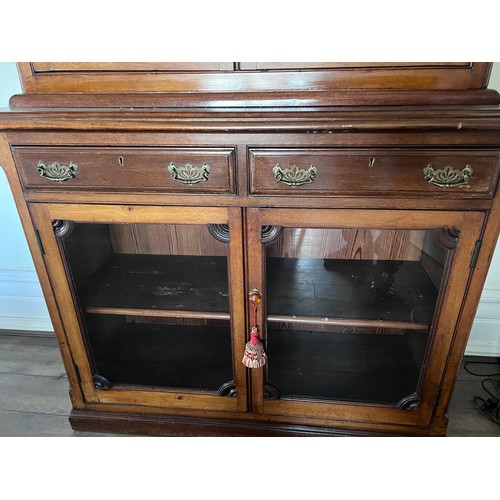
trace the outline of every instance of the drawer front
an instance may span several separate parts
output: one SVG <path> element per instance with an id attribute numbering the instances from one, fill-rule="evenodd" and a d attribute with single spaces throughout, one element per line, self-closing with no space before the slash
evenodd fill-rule
<path id="1" fill-rule="evenodd" d="M 129 191 L 167 192 L 188 194 L 215 193 L 235 193 L 235 161 L 234 148 L 126 148 L 84 147 L 79 148 L 14 146 L 13 151 L 24 188 L 31 189 Z"/>
<path id="2" fill-rule="evenodd" d="M 499 171 L 499 152 L 462 151 L 458 152 L 411 150 L 358 150 L 288 148 L 284 149 L 258 148 L 249 148 L 250 177 L 250 194 L 267 195 L 292 194 L 297 196 L 326 195 L 368 196 L 393 195 L 420 195 L 474 198 L 491 198 L 495 192 Z"/>

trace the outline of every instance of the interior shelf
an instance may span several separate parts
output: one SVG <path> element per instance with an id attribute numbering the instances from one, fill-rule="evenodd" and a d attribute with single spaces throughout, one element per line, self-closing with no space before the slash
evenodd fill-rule
<path id="1" fill-rule="evenodd" d="M 416 261 L 378 261 L 375 265 L 372 261 L 352 260 L 335 260 L 288 258 L 267 258 L 267 320 L 272 323 L 323 324 L 334 326 L 350 326 L 396 328 L 422 330 L 428 330 L 433 317 L 438 291 L 420 263 Z M 377 281 L 389 268 L 393 273 L 393 295 L 372 288 L 373 280 Z"/>
<path id="2" fill-rule="evenodd" d="M 209 256 L 196 256 L 115 254 L 86 281 L 80 292 L 84 309 L 90 313 L 166 317 L 216 319 L 229 320 L 229 303 L 227 257 Z"/>
<path id="3" fill-rule="evenodd" d="M 309 325 L 326 325 L 334 327 L 349 327 L 372 328 L 399 329 L 406 329 L 427 331 L 430 324 L 421 322 L 417 323 L 412 323 L 404 321 L 374 320 L 367 320 L 352 318 L 322 317 L 307 316 L 287 315 L 269 315 L 266 320 L 270 323 L 284 323 L 300 325 L 300 324 Z"/>

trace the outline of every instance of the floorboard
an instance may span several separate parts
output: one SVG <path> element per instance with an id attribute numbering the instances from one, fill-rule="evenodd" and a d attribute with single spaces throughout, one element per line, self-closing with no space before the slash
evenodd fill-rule
<path id="1" fill-rule="evenodd" d="M 68 392 L 69 387 L 56 341 L 54 335 L 24 335 L 13 332 L 0 333 L 0 437 L 21 437 L 52 436 L 69 437 L 114 436 L 114 434 L 102 434 L 75 432 L 71 429 L 67 417 L 71 408 Z M 486 359 L 489 364 L 484 364 L 485 358 L 471 359 L 482 362 L 466 365 L 476 376 L 466 371 L 462 365 L 451 403 L 447 436 L 458 437 L 500 437 L 500 425 L 493 423 L 476 408 L 473 401 L 475 396 L 489 397 L 482 387 L 480 382 L 489 374 L 498 373 L 500 379 L 500 364 L 496 358 Z"/>

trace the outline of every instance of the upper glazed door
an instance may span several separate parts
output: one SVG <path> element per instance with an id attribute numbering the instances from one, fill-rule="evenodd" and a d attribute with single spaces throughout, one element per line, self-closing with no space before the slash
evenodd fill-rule
<path id="1" fill-rule="evenodd" d="M 103 72 L 140 72 L 175 71 L 179 72 L 202 71 L 210 71 L 233 70 L 233 63 L 229 62 L 127 62 L 117 62 L 113 63 L 103 62 L 33 62 L 31 65 L 34 72 Z"/>
<path id="2" fill-rule="evenodd" d="M 453 62 L 423 63 L 346 63 L 324 62 L 261 62 L 145 63 L 117 63 L 23 62 L 17 64 L 24 92 L 186 92 L 252 92 L 321 90 L 330 91 L 349 89 L 464 90 L 486 88 L 492 63 Z"/>
<path id="3" fill-rule="evenodd" d="M 333 89 L 457 89 L 480 88 L 487 86 L 491 65 L 487 63 L 457 62 L 241 62 L 238 68 L 245 70 L 277 72 L 284 71 L 299 71 L 304 73 L 297 75 L 297 79 L 302 79 L 317 85 L 321 78 L 324 86 Z M 315 83 L 315 75 L 319 80 Z"/>
<path id="4" fill-rule="evenodd" d="M 383 211 L 252 209 L 249 213 L 249 287 L 261 290 L 263 298 L 258 320 L 266 350 L 267 362 L 263 369 L 252 370 L 254 411 L 277 415 L 300 415 L 311 418 L 377 422 L 381 424 L 402 423 L 425 426 L 429 423 L 453 337 L 455 326 L 469 278 L 471 261 L 481 231 L 484 214 L 477 212 L 466 213 L 430 211 L 425 212 Z"/>
<path id="5" fill-rule="evenodd" d="M 87 403 L 99 403 L 238 411 L 246 410 L 246 389 L 245 372 L 241 364 L 234 362 L 235 354 L 243 351 L 244 337 L 243 273 L 241 239 L 241 213 L 240 209 L 118 206 L 52 205 L 33 205 L 32 210 L 45 253 L 46 264 L 81 380 L 82 389 Z"/>

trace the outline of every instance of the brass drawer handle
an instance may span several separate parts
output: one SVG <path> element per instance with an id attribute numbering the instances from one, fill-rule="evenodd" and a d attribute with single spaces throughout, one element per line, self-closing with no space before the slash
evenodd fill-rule
<path id="1" fill-rule="evenodd" d="M 289 168 L 282 169 L 279 163 L 272 170 L 277 180 L 285 184 L 294 188 L 306 184 L 313 182 L 317 174 L 317 167 L 313 164 L 306 170 L 293 165 Z"/>
<path id="2" fill-rule="evenodd" d="M 168 166 L 168 170 L 173 180 L 175 180 L 184 184 L 194 184 L 198 183 L 202 181 L 207 181 L 210 171 L 210 167 L 205 161 L 201 167 L 195 167 L 191 164 L 187 164 L 181 167 L 177 167 L 172 161 Z"/>
<path id="3" fill-rule="evenodd" d="M 473 173 L 473 169 L 471 165 L 467 164 L 461 171 L 450 166 L 447 166 L 442 169 L 434 169 L 430 163 L 423 170 L 425 180 L 442 188 L 446 188 L 455 187 L 461 185 L 469 184 L 469 180 Z"/>
<path id="4" fill-rule="evenodd" d="M 37 169 L 40 174 L 40 176 L 54 182 L 62 182 L 76 177 L 78 170 L 78 165 L 71 160 L 68 165 L 63 165 L 58 162 L 55 162 L 47 166 L 44 162 L 40 160 L 37 164 Z"/>

